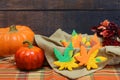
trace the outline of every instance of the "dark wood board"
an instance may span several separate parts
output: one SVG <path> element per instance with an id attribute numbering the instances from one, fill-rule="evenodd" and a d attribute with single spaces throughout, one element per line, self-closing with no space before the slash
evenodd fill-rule
<path id="1" fill-rule="evenodd" d="M 91 30 L 91 27 L 98 25 L 99 23 L 105 19 L 107 19 L 111 21 L 113 21 L 117 24 L 120 25 L 120 11 L 0 11 L 0 27 L 4 27 L 9 26 L 13 24 L 18 25 L 16 24 L 26 25 L 31 27 L 33 31 L 35 31 L 36 34 L 41 34 L 47 36 L 49 36 L 59 28 L 60 28 L 68 33 L 71 33 L 73 29 L 80 33 L 85 33 L 92 34 Z"/>
<path id="2" fill-rule="evenodd" d="M 120 0 L 0 0 L 0 10 L 69 10 L 73 9 L 75 10 L 79 9 L 77 10 L 113 10 L 120 9 Z"/>

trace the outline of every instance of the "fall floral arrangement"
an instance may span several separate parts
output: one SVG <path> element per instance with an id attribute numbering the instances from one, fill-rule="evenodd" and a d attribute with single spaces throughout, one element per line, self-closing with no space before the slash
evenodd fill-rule
<path id="1" fill-rule="evenodd" d="M 99 26 L 92 27 L 92 31 L 96 33 L 97 33 L 97 35 L 98 37 L 102 38 L 103 41 L 102 42 L 103 46 L 120 46 L 120 27 L 116 24 L 113 22 L 108 21 L 110 20 L 105 20 L 98 25 Z"/>

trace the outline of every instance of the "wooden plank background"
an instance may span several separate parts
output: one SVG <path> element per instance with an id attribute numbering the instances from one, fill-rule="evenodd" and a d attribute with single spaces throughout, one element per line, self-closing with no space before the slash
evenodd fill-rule
<path id="1" fill-rule="evenodd" d="M 99 23 L 105 19 L 107 19 L 111 21 L 113 21 L 119 25 L 120 25 L 120 0 L 0 0 L 0 27 L 4 27 L 9 26 L 13 24 L 18 24 L 30 26 L 32 29 L 36 34 L 41 34 L 47 36 L 49 36 L 59 28 L 60 28 L 67 32 L 67 33 L 71 33 L 74 28 L 77 32 L 84 33 L 92 34 L 91 30 L 90 32 L 91 27 L 92 27 L 99 24 Z"/>

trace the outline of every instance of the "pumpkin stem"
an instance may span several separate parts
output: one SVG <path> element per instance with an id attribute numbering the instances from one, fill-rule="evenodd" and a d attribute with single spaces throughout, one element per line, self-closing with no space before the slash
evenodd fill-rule
<path id="1" fill-rule="evenodd" d="M 26 41 L 23 42 L 23 44 L 26 44 L 27 43 L 29 48 L 32 48 L 33 46 L 31 42 L 26 40 Z"/>
<path id="2" fill-rule="evenodd" d="M 16 25 L 11 25 L 10 28 L 9 32 L 10 30 L 10 32 L 17 31 L 19 30 L 16 29 Z"/>

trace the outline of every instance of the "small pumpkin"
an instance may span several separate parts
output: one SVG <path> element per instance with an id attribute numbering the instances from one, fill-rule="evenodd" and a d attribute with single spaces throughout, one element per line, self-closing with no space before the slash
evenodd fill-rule
<path id="1" fill-rule="evenodd" d="M 16 25 L 12 25 L 12 26 L 5 28 L 0 28 L 0 57 L 5 57 L 11 55 L 16 53 L 14 52 L 16 52 L 18 48 L 22 46 L 22 42 L 25 40 L 29 40 L 29 41 L 33 42 L 34 38 L 34 33 L 28 26 Z"/>
<path id="2" fill-rule="evenodd" d="M 24 46 L 19 48 L 16 53 L 15 55 L 15 59 L 16 65 L 20 70 L 34 70 L 41 67 L 43 65 L 44 57 L 44 51 L 40 48 L 36 46 L 34 46 L 28 41 L 24 41 L 23 44 L 27 43 L 28 45 L 29 46 Z"/>

